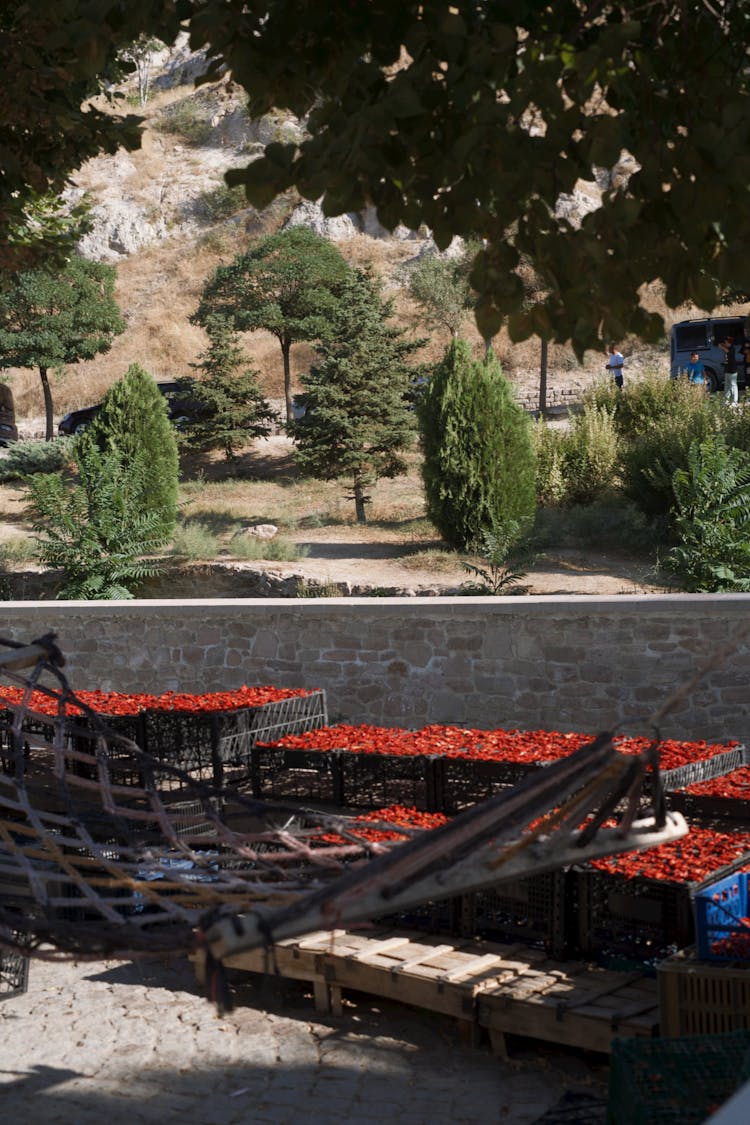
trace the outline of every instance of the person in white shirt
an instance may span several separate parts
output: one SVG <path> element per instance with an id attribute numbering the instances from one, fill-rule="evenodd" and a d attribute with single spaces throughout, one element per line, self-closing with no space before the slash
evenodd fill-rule
<path id="1" fill-rule="evenodd" d="M 606 370 L 612 374 L 615 384 L 619 389 L 623 389 L 623 370 L 624 360 L 623 356 L 616 348 L 614 344 L 610 344 L 608 348 L 609 360 L 606 366 Z"/>

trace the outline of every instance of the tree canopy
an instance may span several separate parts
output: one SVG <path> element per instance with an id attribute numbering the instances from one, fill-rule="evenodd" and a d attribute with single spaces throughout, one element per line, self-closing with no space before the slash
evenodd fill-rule
<path id="1" fill-rule="evenodd" d="M 73 258 L 62 268 L 29 270 L 14 275 L 0 286 L 0 368 L 39 368 L 44 396 L 47 440 L 53 437 L 53 406 L 47 370 L 89 359 L 100 353 L 108 351 L 115 336 L 124 331 L 125 325 L 114 298 L 115 270 L 113 266 L 89 261 L 78 256 Z"/>
<path id="2" fill-rule="evenodd" d="M 235 258 L 231 264 L 218 267 L 213 277 L 206 283 L 198 309 L 191 320 L 215 331 L 217 322 L 222 320 L 235 332 L 263 329 L 276 336 L 282 352 L 287 419 L 292 417 L 290 350 L 294 342 L 318 340 L 326 330 L 329 317 L 337 300 L 336 294 L 348 273 L 348 268 L 342 256 L 333 243 L 304 227 L 298 226 L 258 240 L 248 252 Z"/>
<path id="3" fill-rule="evenodd" d="M 59 185 L 67 169 L 123 136 L 133 144 L 133 122 L 79 113 L 80 98 L 117 49 L 143 32 L 171 42 L 180 18 L 189 18 L 191 40 L 246 88 L 253 116 L 278 106 L 306 118 L 308 136 L 299 144 L 268 144 L 263 157 L 228 175 L 230 183 L 244 182 L 256 207 L 292 186 L 334 215 L 373 203 L 384 226 L 428 224 L 441 248 L 456 234 L 486 240 L 473 271 L 479 329 L 488 338 L 506 318 L 513 339 L 538 335 L 560 342 L 571 339 L 578 351 L 631 331 L 654 340 L 662 330 L 661 318 L 642 309 L 638 295 L 645 282 L 664 280 L 668 305 L 690 300 L 708 310 L 726 288 L 750 289 L 750 261 L 744 249 L 750 234 L 750 71 L 746 47 L 750 37 L 750 5 L 726 0 L 454 0 L 334 0 L 324 5 L 267 0 L 134 0 L 126 6 L 112 0 L 60 0 L 32 5 L 10 0 L 0 21 L 0 60 L 14 96 L 2 106 L 3 159 L 1 204 L 16 190 Z M 603 205 L 577 223 L 565 217 L 564 203 L 580 179 L 593 180 L 597 168 L 604 189 Z M 518 266 L 524 255 L 541 278 L 546 296 L 532 308 L 524 308 Z M 607 178 L 624 153 L 630 154 L 629 173 Z"/>

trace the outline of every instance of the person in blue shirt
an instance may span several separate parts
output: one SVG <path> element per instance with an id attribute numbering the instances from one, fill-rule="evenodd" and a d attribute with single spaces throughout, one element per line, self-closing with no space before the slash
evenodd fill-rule
<path id="1" fill-rule="evenodd" d="M 697 352 L 692 352 L 690 358 L 690 360 L 687 366 L 687 375 L 690 382 L 701 385 L 705 385 L 704 369 L 704 365 Z"/>

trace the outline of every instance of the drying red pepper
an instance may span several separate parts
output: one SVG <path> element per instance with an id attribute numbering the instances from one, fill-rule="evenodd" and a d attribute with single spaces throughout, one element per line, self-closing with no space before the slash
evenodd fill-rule
<path id="1" fill-rule="evenodd" d="M 343 750 L 352 753 L 394 755 L 398 756 L 437 755 L 452 758 L 538 764 L 567 756 L 591 740 L 592 735 L 578 732 L 524 731 L 513 729 L 483 730 L 450 726 L 430 725 L 416 731 L 364 724 L 360 725 L 340 724 L 300 734 L 289 735 L 268 746 L 322 751 Z M 666 740 L 659 747 L 661 769 L 672 769 L 690 762 L 706 759 L 736 746 L 736 741 L 723 744 Z M 643 752 L 651 743 L 645 736 L 615 739 L 616 747 L 623 753 L 636 754 Z"/>
<path id="2" fill-rule="evenodd" d="M 163 711 L 190 714 L 233 711 L 246 708 L 255 708 L 287 698 L 312 694 L 308 689 L 282 689 L 271 686 L 243 686 L 231 691 L 194 694 L 169 691 L 160 694 L 104 692 L 99 690 L 84 690 L 77 693 L 81 701 L 99 714 L 111 716 L 135 716 L 146 711 Z M 54 700 L 37 691 L 31 697 L 30 709 L 39 714 L 57 715 L 57 706 Z M 23 696 L 23 689 L 3 685 L 0 689 L 0 706 L 4 703 L 20 704 Z M 68 709 L 71 714 L 81 714 L 80 709 L 71 705 Z"/>

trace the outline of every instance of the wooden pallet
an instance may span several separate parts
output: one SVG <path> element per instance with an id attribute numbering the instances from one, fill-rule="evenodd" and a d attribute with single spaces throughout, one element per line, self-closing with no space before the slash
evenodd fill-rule
<path id="1" fill-rule="evenodd" d="M 579 962 L 558 962 L 547 957 L 543 951 L 522 945 L 446 940 L 421 934 L 388 930 L 368 931 L 366 935 L 334 929 L 276 943 L 270 953 L 258 949 L 226 958 L 226 967 L 260 973 L 278 971 L 279 976 L 311 982 L 318 1011 L 342 1014 L 342 989 L 351 989 L 456 1017 L 467 1040 L 475 1040 L 486 1028 L 496 1054 L 506 1054 L 505 1035 L 511 1033 L 608 1053 L 614 1036 L 651 1036 L 657 1033 L 658 1011 L 656 980 L 639 973 L 617 972 Z M 197 954 L 193 960 L 199 981 L 205 977 L 204 954 Z"/>

